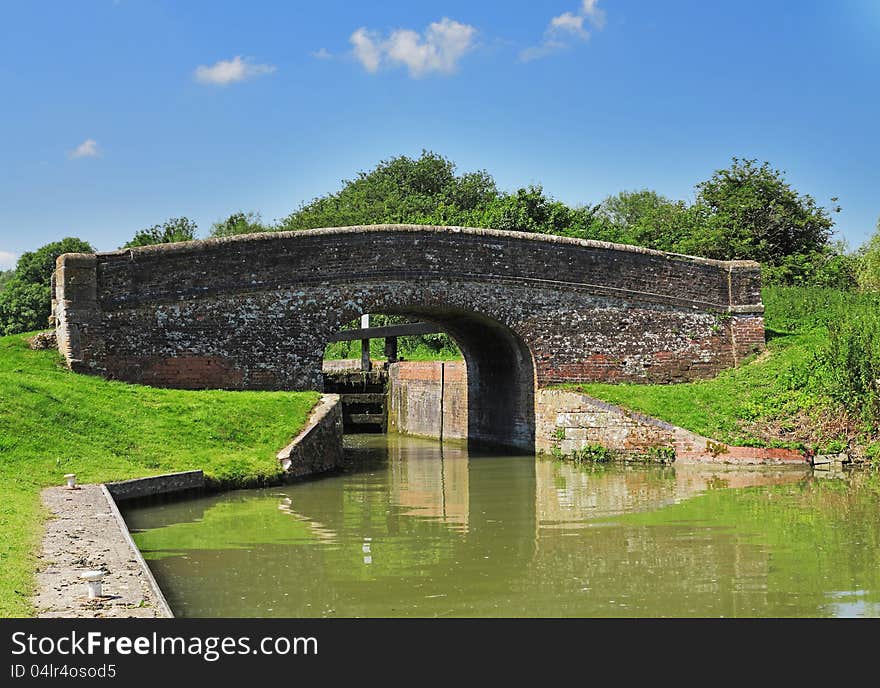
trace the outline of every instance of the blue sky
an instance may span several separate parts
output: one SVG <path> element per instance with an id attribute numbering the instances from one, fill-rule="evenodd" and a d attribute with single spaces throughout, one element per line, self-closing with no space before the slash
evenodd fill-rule
<path id="1" fill-rule="evenodd" d="M 880 0 L 718 0 L 608 0 L 384 2 L 203 2 L 139 0 L 1 1 L 0 6 L 0 130 L 0 268 L 9 267 L 21 253 L 67 235 L 81 236 L 101 250 L 115 249 L 139 230 L 172 216 L 189 216 L 206 235 L 211 223 L 237 210 L 254 210 L 272 221 L 390 156 L 431 149 L 456 161 L 462 171 L 486 168 L 504 189 L 540 182 L 551 195 L 572 204 L 593 203 L 622 189 L 653 188 L 673 198 L 692 198 L 693 186 L 736 156 L 760 158 L 786 171 L 791 184 L 824 204 L 837 195 L 844 210 L 837 217 L 838 231 L 854 248 L 868 238 L 880 213 Z"/>

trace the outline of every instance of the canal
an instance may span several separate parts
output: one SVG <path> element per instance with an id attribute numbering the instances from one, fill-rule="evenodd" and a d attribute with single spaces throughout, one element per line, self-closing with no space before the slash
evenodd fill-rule
<path id="1" fill-rule="evenodd" d="M 308 617 L 450 617 L 706 616 L 717 617 L 790 616 L 880 616 L 880 480 L 865 474 L 830 481 L 800 469 L 578 465 L 535 457 L 469 453 L 464 447 L 392 435 L 354 435 L 346 437 L 349 468 L 337 475 L 277 488 L 230 492 L 189 500 L 137 505 L 124 514 L 135 539 L 177 616 Z"/>

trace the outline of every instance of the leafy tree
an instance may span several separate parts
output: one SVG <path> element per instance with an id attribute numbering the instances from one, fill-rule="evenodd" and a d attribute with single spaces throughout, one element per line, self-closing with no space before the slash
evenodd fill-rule
<path id="1" fill-rule="evenodd" d="M 795 254 L 778 259 L 774 265 L 766 264 L 762 265 L 762 278 L 764 283 L 776 285 L 825 287 L 843 290 L 850 290 L 857 286 L 857 278 L 858 256 L 847 252 L 844 242 L 833 242 L 820 251 L 807 254 Z"/>
<path id="2" fill-rule="evenodd" d="M 225 237 L 243 234 L 257 233 L 270 231 L 270 228 L 263 224 L 259 213 L 251 212 L 237 212 L 232 214 L 225 219 L 214 223 L 211 227 L 210 237 Z"/>
<path id="3" fill-rule="evenodd" d="M 842 244 L 829 242 L 833 222 L 827 210 L 818 206 L 811 196 L 798 194 L 785 180 L 783 174 L 766 163 L 734 158 L 729 168 L 716 171 L 710 179 L 696 185 L 696 201 L 692 204 L 667 199 L 651 190 L 624 192 L 607 198 L 602 204 L 596 218 L 601 227 L 595 232 L 609 240 L 663 250 L 721 259 L 752 259 L 762 263 L 766 282 L 781 284 L 808 284 L 848 288 L 854 283 L 854 262 Z"/>
<path id="4" fill-rule="evenodd" d="M 696 234 L 687 242 L 692 251 L 707 257 L 725 259 L 752 259 L 774 266 L 786 256 L 819 254 L 827 248 L 834 222 L 825 208 L 819 206 L 811 196 L 797 193 L 785 180 L 782 172 L 775 170 L 766 162 L 759 165 L 756 160 L 742 160 L 734 158 L 729 168 L 716 171 L 710 179 L 698 184 L 696 204 L 708 208 L 711 218 L 704 231 Z"/>
<path id="5" fill-rule="evenodd" d="M 197 224 L 185 217 L 171 218 L 163 223 L 138 231 L 132 239 L 122 247 L 125 248 L 177 242 L 191 241 L 195 239 Z"/>
<path id="6" fill-rule="evenodd" d="M 24 253 L 18 260 L 15 271 L 0 293 L 0 333 L 11 334 L 43 328 L 47 326 L 51 308 L 51 277 L 54 271 L 57 257 L 65 253 L 93 253 L 95 248 L 81 239 L 69 237 L 57 242 L 50 243 L 33 252 Z"/>
<path id="7" fill-rule="evenodd" d="M 424 151 L 418 159 L 401 156 L 380 162 L 372 171 L 359 173 L 356 179 L 343 181 L 343 188 L 338 192 L 317 198 L 301 207 L 280 222 L 277 228 L 281 230 L 291 230 L 364 224 L 399 223 L 429 224 L 435 222 L 454 224 L 460 222 L 468 211 L 485 207 L 487 203 L 498 196 L 494 180 L 484 171 L 456 175 L 454 163 L 432 152 Z"/>
<path id="8" fill-rule="evenodd" d="M 483 207 L 462 214 L 460 224 L 467 226 L 476 226 L 504 230 L 552 234 L 582 238 L 594 238 L 593 223 L 596 207 L 589 207 L 572 208 L 546 195 L 541 186 L 532 185 L 525 188 L 521 188 L 512 194 L 500 193 Z"/>
<path id="9" fill-rule="evenodd" d="M 859 251 L 857 262 L 856 277 L 859 288 L 865 291 L 880 291 L 880 220 L 879 220 L 874 234 Z"/>
<path id="10" fill-rule="evenodd" d="M 418 159 L 401 156 L 380 162 L 372 171 L 360 173 L 356 179 L 343 182 L 343 188 L 338 192 L 317 198 L 301 207 L 279 223 L 277 229 L 288 230 L 366 224 L 398 223 L 455 225 L 580 236 L 591 236 L 594 208 L 571 208 L 547 196 L 539 185 L 522 188 L 511 194 L 499 191 L 493 178 L 485 171 L 457 174 L 454 163 L 432 152 L 424 151 Z"/>
<path id="11" fill-rule="evenodd" d="M 14 270 L 8 270 L 4 271 L 0 271 L 0 291 L 2 291 L 5 285 L 12 277 L 14 273 Z"/>
<path id="12" fill-rule="evenodd" d="M 692 224 L 704 220 L 697 211 L 690 208 L 682 201 L 674 202 L 649 189 L 636 191 L 624 191 L 605 199 L 599 207 L 596 217 L 597 229 L 596 234 L 605 240 L 620 243 L 642 246 L 659 250 L 674 251 L 679 250 L 679 244 L 692 233 Z"/>
<path id="13" fill-rule="evenodd" d="M 762 262 L 767 282 L 845 287 L 854 284 L 854 261 L 840 245 L 830 243 L 833 222 L 829 210 L 819 206 L 812 197 L 794 191 L 781 172 L 762 162 L 733 158 L 732 164 L 696 186 L 696 202 L 673 201 L 649 189 L 622 192 L 609 197 L 597 206 L 571 207 L 547 195 L 541 186 L 533 185 L 509 193 L 498 190 L 493 178 L 485 171 L 458 174 L 452 161 L 425 150 L 417 160 L 402 155 L 379 163 L 373 170 L 360 173 L 355 180 L 344 181 L 341 191 L 314 199 L 283 219 L 274 229 L 296 230 L 317 227 L 388 223 L 446 224 L 552 234 L 615 242 L 720 259 L 752 259 Z M 238 216 L 218 231 L 250 231 L 248 217 Z"/>
<path id="14" fill-rule="evenodd" d="M 623 191 L 615 195 L 607 197 L 600 206 L 598 217 L 622 234 L 632 233 L 639 234 L 638 228 L 644 225 L 647 218 L 652 218 L 665 207 L 673 202 L 649 188 L 636 191 Z"/>

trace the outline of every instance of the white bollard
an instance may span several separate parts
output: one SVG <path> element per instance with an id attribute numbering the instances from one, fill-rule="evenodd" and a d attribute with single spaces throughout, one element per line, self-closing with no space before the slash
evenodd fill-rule
<path id="1" fill-rule="evenodd" d="M 87 582 L 89 599 L 94 599 L 102 596 L 102 578 L 106 575 L 105 571 L 99 570 L 101 571 L 89 571 L 80 575 L 80 578 Z"/>
<path id="2" fill-rule="evenodd" d="M 65 474 L 66 484 L 67 489 L 77 489 L 76 484 L 76 474 L 72 473 L 68 473 L 70 474 Z"/>

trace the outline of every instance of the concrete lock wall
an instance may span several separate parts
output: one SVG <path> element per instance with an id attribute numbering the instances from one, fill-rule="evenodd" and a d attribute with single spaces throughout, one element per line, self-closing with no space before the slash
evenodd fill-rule
<path id="1" fill-rule="evenodd" d="M 72 369 L 137 383 L 188 388 L 271 389 L 322 389 L 322 354 L 331 334 L 363 313 L 399 314 L 434 323 L 451 335 L 461 347 L 468 369 L 468 434 L 471 439 L 532 447 L 535 439 L 535 390 L 558 382 L 597 381 L 674 382 L 709 377 L 764 346 L 758 263 L 713 261 L 624 246 L 552 236 L 462 228 L 384 225 L 253 235 L 128 249 L 95 255 L 67 254 L 58 259 L 53 307 L 60 349 Z"/>
<path id="2" fill-rule="evenodd" d="M 405 362 L 393 364 L 389 367 L 388 400 L 388 429 L 392 432 L 449 440 L 464 440 L 468 438 L 467 378 L 464 362 L 451 361 L 447 362 Z"/>

